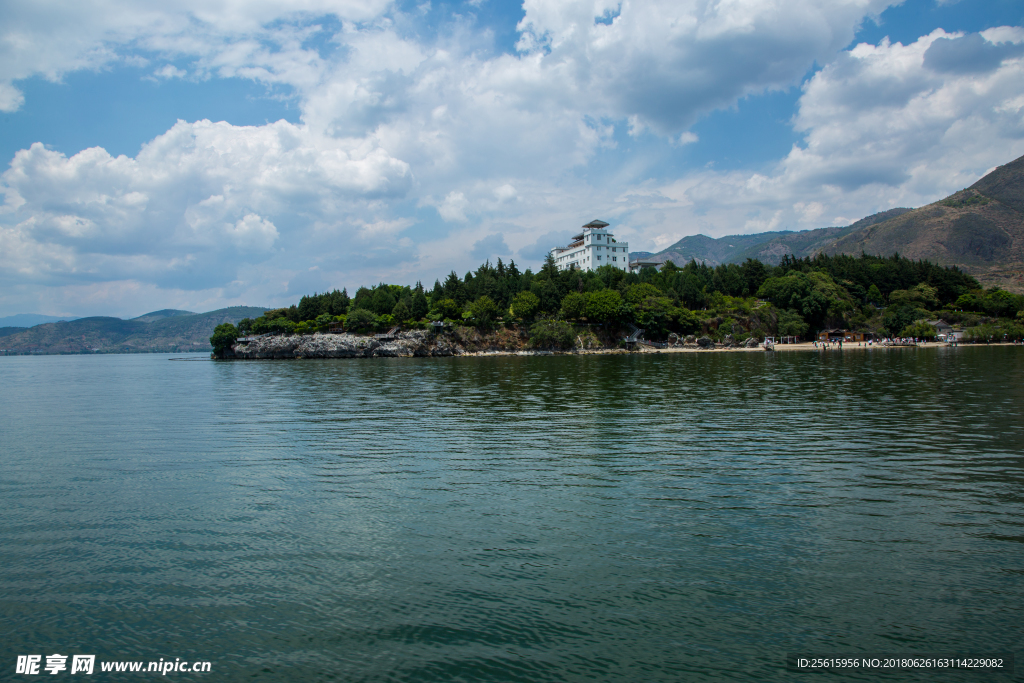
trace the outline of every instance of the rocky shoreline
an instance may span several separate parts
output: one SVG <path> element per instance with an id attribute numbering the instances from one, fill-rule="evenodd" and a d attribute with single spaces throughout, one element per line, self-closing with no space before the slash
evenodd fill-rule
<path id="1" fill-rule="evenodd" d="M 269 336 L 235 344 L 225 358 L 243 360 L 340 358 L 415 357 L 441 357 L 479 355 L 532 355 L 629 353 L 626 349 L 615 346 L 594 344 L 570 350 L 529 348 L 526 338 L 517 334 L 485 335 L 470 329 L 461 329 L 453 333 L 436 335 L 420 330 L 402 331 L 394 339 L 381 340 L 370 336 L 316 333 L 307 335 Z M 753 340 L 743 343 L 734 343 L 728 336 L 725 343 L 717 343 L 707 337 L 696 338 L 691 336 L 684 339 L 672 339 L 666 348 L 640 343 L 634 350 L 641 353 L 662 352 L 731 350 L 760 351 L 762 347 Z"/>

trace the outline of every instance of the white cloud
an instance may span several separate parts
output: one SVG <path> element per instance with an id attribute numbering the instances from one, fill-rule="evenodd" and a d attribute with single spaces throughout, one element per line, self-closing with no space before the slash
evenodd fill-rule
<path id="1" fill-rule="evenodd" d="M 910 44 L 859 45 L 841 55 L 804 84 L 794 125 L 807 137 L 768 173 L 701 171 L 671 183 L 644 197 L 633 213 L 634 220 L 668 212 L 712 235 L 780 229 L 824 228 L 822 216 L 862 216 L 897 206 L 921 206 L 969 185 L 991 169 L 1024 154 L 1024 57 L 1010 57 L 990 66 L 987 72 L 938 72 L 926 65 L 926 54 L 935 41 L 962 37 L 938 30 Z"/>
<path id="2" fill-rule="evenodd" d="M 9 83 L 0 82 L 0 111 L 7 112 L 13 112 L 18 110 L 24 102 L 24 97 L 21 91 Z"/>
<path id="3" fill-rule="evenodd" d="M 240 249 L 253 250 L 266 250 L 271 248 L 279 235 L 277 230 L 273 223 L 264 219 L 257 215 L 250 213 L 228 228 L 228 234 L 232 240 Z"/>
<path id="4" fill-rule="evenodd" d="M 443 219 L 450 222 L 455 221 L 463 222 L 467 220 L 465 210 L 468 205 L 468 201 L 462 192 L 451 191 L 437 209 Z"/>
<path id="5" fill-rule="evenodd" d="M 7 251 L 7 269 L 46 282 L 73 274 L 80 279 L 127 278 L 203 287 L 232 280 L 237 267 L 276 244 L 282 225 L 287 226 L 290 240 L 298 242 L 310 222 L 332 223 L 347 215 L 373 213 L 372 205 L 384 198 L 405 196 L 412 180 L 408 165 L 389 156 L 373 139 L 330 139 L 284 121 L 256 128 L 202 121 L 192 124 L 181 122 L 145 146 L 136 158 L 112 157 L 99 147 L 68 157 L 37 144 L 17 154 L 0 182 L 5 198 L 0 221 L 5 227 L 5 241 L 20 248 Z M 23 262 L 10 254 L 24 254 Z"/>
<path id="6" fill-rule="evenodd" d="M 909 45 L 884 43 L 844 50 L 860 21 L 881 11 L 889 0 L 649 0 L 526 0 L 517 54 L 497 54 L 466 22 L 429 34 L 414 11 L 406 15 L 386 1 L 304 0 L 295 4 L 174 1 L 156 8 L 115 0 L 115 5 L 55 2 L 46 6 L 7 3 L 0 11 L 0 110 L 11 111 L 22 105 L 16 82 L 34 74 L 57 80 L 71 70 L 146 62 L 159 77 L 246 78 L 292 91 L 303 122 L 248 127 L 181 121 L 130 159 L 95 148 L 67 157 L 38 145 L 19 153 L 0 181 L 0 282 L 84 287 L 107 281 L 136 283 L 138 293 L 195 291 L 234 302 L 246 286 L 269 302 L 300 287 L 430 279 L 481 254 L 535 259 L 589 218 L 603 217 L 634 250 L 663 246 L 684 234 L 820 227 L 825 216 L 855 216 L 896 205 L 915 205 L 972 182 L 980 173 L 1023 152 L 1024 76 L 1016 46 L 1024 43 L 1021 27 L 998 27 L 970 36 L 936 32 Z M 798 85 L 815 62 L 824 67 L 805 83 L 793 124 L 805 139 L 774 166 L 721 173 L 704 169 L 659 182 L 655 160 L 617 148 L 616 130 L 634 135 L 623 148 L 660 136 L 677 155 L 699 138 L 688 128 L 703 114 L 766 91 Z M 325 32 L 324 14 L 342 19 L 334 35 Z M 594 161 L 608 162 L 606 175 L 591 172 Z M 440 218 L 423 218 L 422 207 L 435 207 Z"/>
<path id="7" fill-rule="evenodd" d="M 187 72 L 170 64 L 168 64 L 154 71 L 153 75 L 158 78 L 168 79 L 177 78 L 183 78 L 187 76 Z"/>
<path id="8" fill-rule="evenodd" d="M 640 130 L 645 126 L 665 134 L 682 132 L 705 112 L 731 105 L 743 96 L 796 85 L 815 61 L 826 63 L 851 40 L 863 17 L 876 14 L 890 4 L 889 0 L 856 0 L 829 2 L 794 0 L 782 3 L 772 0 L 652 0 L 644 3 L 613 0 L 526 0 L 520 49 L 539 56 L 547 92 L 565 101 L 585 102 L 592 112 L 617 118 L 630 117 L 631 129 Z M 594 20 L 618 9 L 619 13 L 609 25 Z"/>

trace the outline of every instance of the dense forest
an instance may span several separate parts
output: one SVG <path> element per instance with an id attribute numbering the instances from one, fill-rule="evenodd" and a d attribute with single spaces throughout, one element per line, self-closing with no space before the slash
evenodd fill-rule
<path id="1" fill-rule="evenodd" d="M 821 255 L 811 258 L 786 257 L 774 267 L 755 260 L 712 267 L 692 261 L 680 267 L 668 261 L 661 270 L 646 268 L 634 274 L 607 265 L 594 271 L 559 270 L 550 256 L 538 272 L 520 271 L 514 262 L 486 263 L 461 278 L 454 271 L 431 287 L 384 284 L 359 288 L 351 298 L 346 290 L 304 295 L 297 305 L 271 310 L 254 320 L 244 319 L 236 329 L 225 326 L 214 346 L 223 348 L 232 335 L 274 332 L 293 334 L 310 333 L 340 323 L 351 333 L 382 331 L 395 326 L 426 327 L 432 320 L 489 331 L 499 327 L 519 329 L 538 345 L 569 345 L 584 331 L 607 341 L 631 324 L 644 329 L 648 338 L 657 339 L 670 335 L 703 335 L 719 340 L 730 334 L 737 341 L 775 335 L 809 338 L 824 327 L 868 331 L 879 335 L 929 337 L 936 332 L 926 321 L 939 319 L 964 328 L 976 338 L 1019 339 L 1024 333 L 1024 297 L 998 289 L 983 290 L 975 279 L 958 269 L 899 257 Z"/>

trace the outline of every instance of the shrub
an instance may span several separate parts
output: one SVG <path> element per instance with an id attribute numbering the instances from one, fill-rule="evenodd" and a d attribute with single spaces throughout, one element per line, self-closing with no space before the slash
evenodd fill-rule
<path id="1" fill-rule="evenodd" d="M 224 353 L 231 348 L 239 335 L 237 328 L 232 323 L 222 323 L 216 327 L 210 341 L 216 355 L 223 357 Z"/>
<path id="2" fill-rule="evenodd" d="M 530 346 L 537 348 L 552 348 L 569 349 L 575 347 L 576 335 L 572 326 L 567 322 L 555 320 L 542 320 L 531 326 L 529 336 Z"/>

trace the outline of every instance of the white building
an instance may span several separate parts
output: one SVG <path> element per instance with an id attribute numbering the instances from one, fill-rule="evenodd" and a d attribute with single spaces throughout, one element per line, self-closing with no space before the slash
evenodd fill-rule
<path id="1" fill-rule="evenodd" d="M 628 243 L 618 243 L 606 229 L 609 224 L 598 219 L 582 226 L 582 232 L 574 236 L 571 243 L 566 247 L 555 248 L 550 251 L 559 270 L 574 268 L 585 271 L 593 270 L 605 265 L 609 265 L 628 271 Z"/>

